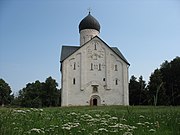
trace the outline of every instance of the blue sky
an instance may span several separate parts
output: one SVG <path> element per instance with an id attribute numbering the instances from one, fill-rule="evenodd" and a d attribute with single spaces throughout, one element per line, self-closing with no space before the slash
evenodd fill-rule
<path id="1" fill-rule="evenodd" d="M 101 26 L 101 30 L 100 37 L 110 46 L 116 46 L 124 55 L 131 65 L 129 69 L 129 76 L 134 75 L 138 78 L 141 74 L 147 82 L 150 75 L 156 68 L 160 67 L 160 64 L 166 60 L 169 61 L 180 55 L 180 0 L 103 0 L 45 0 L 1 0 L 0 3 L 0 78 L 2 78 L 10 85 L 13 92 L 16 92 L 25 87 L 27 83 L 37 80 L 44 81 L 47 77 L 52 76 L 58 83 L 60 86 L 60 73 L 59 69 L 60 65 L 59 61 L 61 48 L 62 45 L 79 45 L 79 34 L 78 27 L 79 23 L 88 13 L 88 7 L 92 9 L 91 13 L 99 22 Z"/>

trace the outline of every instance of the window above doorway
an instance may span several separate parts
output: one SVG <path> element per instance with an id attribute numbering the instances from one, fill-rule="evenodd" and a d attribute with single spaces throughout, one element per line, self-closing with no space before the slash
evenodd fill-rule
<path id="1" fill-rule="evenodd" d="M 97 93 L 98 91 L 98 85 L 92 85 L 93 88 L 92 93 Z"/>

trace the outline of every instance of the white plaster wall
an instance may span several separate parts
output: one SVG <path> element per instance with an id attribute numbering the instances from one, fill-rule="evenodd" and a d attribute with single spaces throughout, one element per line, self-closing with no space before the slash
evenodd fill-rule
<path id="1" fill-rule="evenodd" d="M 67 106 L 74 105 L 72 106 L 85 105 L 90 105 L 90 100 L 93 95 L 98 95 L 101 100 L 101 105 L 129 105 L 128 90 L 128 68 L 126 63 L 122 60 L 106 45 L 98 38 L 95 38 L 83 46 L 73 54 L 63 61 L 62 66 L 62 106 Z M 92 85 L 98 85 L 98 92 L 93 94 L 93 89 Z M 101 65 L 101 70 L 97 70 L 100 63 Z M 73 85 L 73 77 L 77 81 Z M 93 63 L 93 70 L 91 70 L 91 63 Z M 76 63 L 76 68 L 74 71 L 74 63 Z M 115 65 L 117 65 L 117 71 L 115 71 Z M 116 84 L 116 79 L 118 79 L 118 84 Z M 96 45 L 96 51 L 95 48 L 95 43 Z M 105 81 L 102 79 L 105 78 Z"/>
<path id="2" fill-rule="evenodd" d="M 83 29 L 85 30 L 81 30 L 80 33 L 80 46 L 84 44 L 90 40 L 94 37 L 99 35 L 99 31 L 98 31 L 94 29 Z"/>

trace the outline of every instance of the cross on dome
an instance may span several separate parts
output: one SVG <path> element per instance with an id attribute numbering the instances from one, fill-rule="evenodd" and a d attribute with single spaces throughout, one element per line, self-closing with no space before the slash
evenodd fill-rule
<path id="1" fill-rule="evenodd" d="M 92 10 L 90 7 L 88 8 L 89 14 L 90 14 Z"/>

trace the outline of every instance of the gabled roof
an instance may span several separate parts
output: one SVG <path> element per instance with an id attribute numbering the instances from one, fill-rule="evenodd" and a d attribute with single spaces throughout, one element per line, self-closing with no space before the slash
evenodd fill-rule
<path id="1" fill-rule="evenodd" d="M 130 65 L 126 59 L 117 47 L 110 47 L 117 55 L 129 65 Z"/>
<path id="2" fill-rule="evenodd" d="M 61 55 L 61 57 L 60 62 L 61 62 L 71 55 L 72 54 L 77 51 L 80 47 L 81 46 L 62 46 Z"/>
<path id="3" fill-rule="evenodd" d="M 80 46 L 62 46 L 61 55 L 60 62 L 62 62 L 68 57 L 79 49 L 83 46 L 92 40 L 96 37 L 102 41 L 103 43 L 107 45 L 107 47 L 108 47 L 115 53 L 125 62 L 129 65 L 130 65 L 123 55 L 117 47 L 111 47 L 105 43 L 102 39 L 97 36 L 94 37 L 89 41 L 84 44 L 84 45 Z"/>

